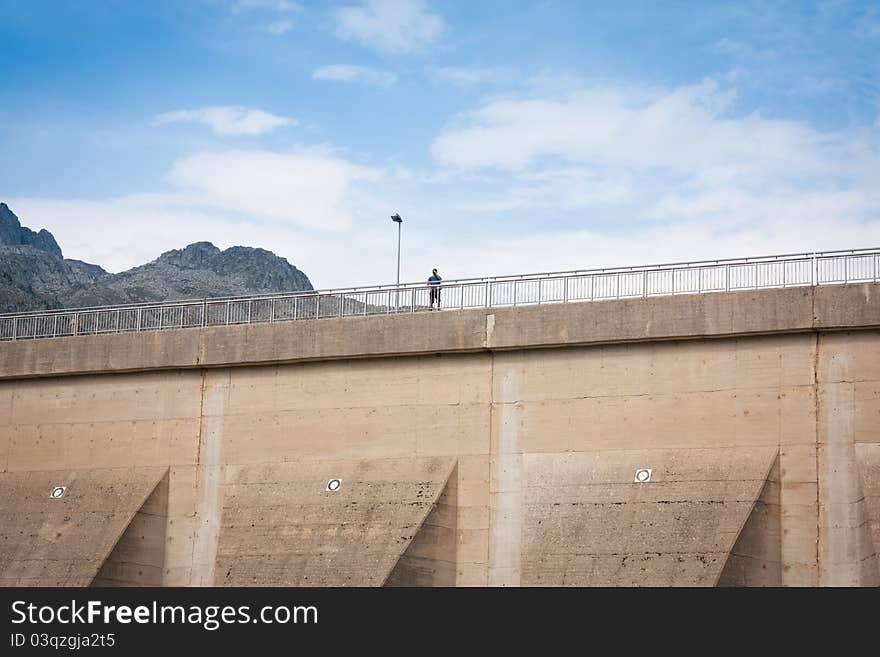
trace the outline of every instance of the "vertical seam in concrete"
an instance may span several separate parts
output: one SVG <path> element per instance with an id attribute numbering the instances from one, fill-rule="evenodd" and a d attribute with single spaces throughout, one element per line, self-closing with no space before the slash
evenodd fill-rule
<path id="1" fill-rule="evenodd" d="M 487 503 L 488 507 L 486 532 L 487 538 L 485 555 L 484 553 L 486 582 L 487 586 L 489 583 L 491 567 L 491 546 L 493 538 L 492 533 L 492 500 L 491 496 L 492 476 L 493 469 L 492 462 L 492 438 L 493 434 L 495 406 L 494 391 L 495 351 L 490 348 L 489 353 L 490 362 L 489 373 L 489 424 L 488 428 L 489 432 L 488 451 L 486 462 L 486 484 L 489 489 L 489 494 Z"/>
<path id="2" fill-rule="evenodd" d="M 820 478 L 821 474 L 820 465 L 820 401 L 818 371 L 819 367 L 819 331 L 815 330 L 813 362 L 814 386 L 814 453 L 816 472 L 816 505 L 815 509 L 816 525 L 815 552 L 816 575 L 815 586 L 821 585 L 820 544 L 821 520 L 821 507 L 820 503 L 821 493 Z M 815 290 L 813 296 L 813 304 L 815 308 Z M 814 310 L 814 322 L 815 326 L 815 309 Z"/>
<path id="3" fill-rule="evenodd" d="M 201 378 L 200 403 L 198 425 L 198 436 L 195 466 L 195 491 L 199 490 L 199 485 L 201 477 L 201 471 L 200 467 L 202 443 L 205 389 L 206 381 L 206 371 L 203 367 L 201 370 Z M 191 547 L 189 584 L 192 584 L 193 570 L 195 561 L 196 537 L 194 531 L 193 539 Z M 198 521 L 198 507 L 193 509 L 195 521 Z M 169 483 L 169 495 L 170 493 L 170 481 Z"/>
<path id="4" fill-rule="evenodd" d="M 198 437 L 196 457 L 196 468 L 200 464 L 203 426 L 204 403 L 206 379 L 206 371 L 203 367 L 201 370 L 201 385 L 199 414 L 198 431 Z M 196 484 L 198 485 L 198 470 Z"/>
<path id="5" fill-rule="evenodd" d="M 225 378 L 223 385 L 214 384 L 209 390 L 206 385 L 206 403 L 205 412 L 211 412 L 210 421 L 205 423 L 207 430 L 204 443 L 204 458 L 200 458 L 199 468 L 204 470 L 204 478 L 199 480 L 196 520 L 196 531 L 194 537 L 194 570 L 197 570 L 195 584 L 201 586 L 214 586 L 214 574 L 221 527 L 223 504 L 223 468 L 221 456 L 224 438 L 223 434 L 225 407 L 230 392 L 231 380 L 231 371 L 227 368 L 223 370 Z M 211 393 L 211 398 L 207 400 L 207 393 Z"/>
<path id="6" fill-rule="evenodd" d="M 9 470 L 9 461 L 12 448 L 12 428 L 16 426 L 13 420 L 14 414 L 16 391 L 14 387 L 13 388 L 10 396 L 8 433 L 5 450 L 4 451 L 3 468 L 2 472 L 7 473 Z"/>

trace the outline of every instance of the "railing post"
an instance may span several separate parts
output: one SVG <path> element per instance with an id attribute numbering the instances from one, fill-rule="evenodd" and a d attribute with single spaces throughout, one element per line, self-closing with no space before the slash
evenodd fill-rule
<path id="1" fill-rule="evenodd" d="M 316 308 L 315 319 L 319 319 L 320 317 L 320 303 L 321 295 L 317 293 L 316 298 Z"/>
<path id="2" fill-rule="evenodd" d="M 725 291 L 729 292 L 730 290 L 730 264 L 728 263 L 725 268 L 725 280 L 726 278 L 725 287 Z"/>
<path id="3" fill-rule="evenodd" d="M 207 326 L 207 306 L 208 308 L 207 300 L 205 300 L 202 305 L 202 311 L 201 326 L 203 327 Z"/>
<path id="4" fill-rule="evenodd" d="M 618 299 L 620 298 L 620 273 L 619 271 L 616 275 L 616 287 L 615 298 Z"/>
<path id="5" fill-rule="evenodd" d="M 54 317 L 53 328 L 53 338 L 57 336 L 57 332 L 58 316 L 57 313 Z"/>
<path id="6" fill-rule="evenodd" d="M 251 324 L 252 308 L 252 300 L 250 299 L 248 300 L 247 315 L 247 324 Z"/>
<path id="7" fill-rule="evenodd" d="M 230 321 L 231 303 L 232 302 L 228 301 L 226 303 L 226 308 L 225 325 L 229 325 Z"/>
<path id="8" fill-rule="evenodd" d="M 137 310 L 136 321 L 136 332 L 139 332 L 141 328 L 142 318 L 142 308 L 139 307 Z"/>
<path id="9" fill-rule="evenodd" d="M 462 309 L 463 311 L 464 303 L 465 288 L 464 284 L 459 284 L 458 289 L 459 287 L 460 303 L 460 309 Z"/>
<path id="10" fill-rule="evenodd" d="M 411 313 L 415 312 L 415 296 L 416 289 L 411 287 L 410 291 L 411 301 Z"/>
<path id="11" fill-rule="evenodd" d="M 270 323 L 274 323 L 275 319 L 276 299 L 274 297 L 271 302 L 270 321 Z"/>
<path id="12" fill-rule="evenodd" d="M 182 328 L 184 324 L 184 305 L 180 305 L 180 310 L 179 327 Z"/>
<path id="13" fill-rule="evenodd" d="M 513 292 L 514 290 L 513 299 L 513 304 L 514 308 L 517 304 L 518 290 L 518 281 L 516 280 L 514 281 L 514 285 Z"/>
<path id="14" fill-rule="evenodd" d="M 568 303 L 568 297 L 569 291 L 568 293 L 569 281 L 569 277 L 564 277 L 563 282 L 563 303 Z"/>
<path id="15" fill-rule="evenodd" d="M 74 316 L 74 330 L 73 335 L 76 336 L 79 334 L 79 313 L 75 313 Z"/>
<path id="16" fill-rule="evenodd" d="M 115 325 L 115 332 L 117 333 L 119 332 L 120 320 L 120 310 L 116 310 Z"/>
<path id="17" fill-rule="evenodd" d="M 643 274 L 643 297 L 647 297 L 648 295 L 648 271 L 644 269 Z"/>
<path id="18" fill-rule="evenodd" d="M 298 319 L 298 297 L 294 296 L 293 299 L 293 319 L 296 320 Z"/>
<path id="19" fill-rule="evenodd" d="M 13 327 L 12 332 L 12 339 L 13 341 L 17 339 L 17 331 L 18 319 L 17 317 L 13 317 L 12 322 Z"/>
<path id="20" fill-rule="evenodd" d="M 486 307 L 491 307 L 492 303 L 491 302 L 491 288 L 490 283 L 488 280 L 486 283 Z"/>
<path id="21" fill-rule="evenodd" d="M 344 308 L 345 296 L 341 294 L 339 298 L 340 300 L 339 317 L 343 317 L 344 315 Z M 399 297 L 398 299 L 398 304 L 399 302 Z"/>

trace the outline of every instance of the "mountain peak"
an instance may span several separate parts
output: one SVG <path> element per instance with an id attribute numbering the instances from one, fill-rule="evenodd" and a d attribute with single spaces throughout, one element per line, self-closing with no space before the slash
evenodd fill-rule
<path id="1" fill-rule="evenodd" d="M 154 262 L 173 264 L 181 267 L 194 268 L 204 267 L 211 258 L 221 253 L 220 249 L 210 242 L 204 241 L 191 243 L 182 249 L 176 249 L 165 252 Z"/>
<path id="2" fill-rule="evenodd" d="M 36 249 L 47 252 L 59 258 L 63 257 L 62 252 L 53 235 L 45 229 L 35 232 L 28 228 L 21 226 L 20 221 L 5 202 L 0 202 L 0 246 L 29 246 Z"/>

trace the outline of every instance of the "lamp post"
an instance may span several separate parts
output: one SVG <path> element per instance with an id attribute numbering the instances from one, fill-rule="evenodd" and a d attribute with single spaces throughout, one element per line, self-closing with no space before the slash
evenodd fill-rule
<path id="1" fill-rule="evenodd" d="M 402 219 L 399 214 L 395 214 L 391 216 L 393 222 L 397 223 L 398 227 L 398 237 L 397 260 L 397 270 L 396 287 L 395 304 L 396 312 L 399 312 L 399 293 L 400 271 L 400 252 Z"/>

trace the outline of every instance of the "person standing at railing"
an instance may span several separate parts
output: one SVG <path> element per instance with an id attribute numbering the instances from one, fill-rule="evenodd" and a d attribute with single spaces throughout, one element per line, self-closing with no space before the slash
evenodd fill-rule
<path id="1" fill-rule="evenodd" d="M 427 283 L 429 287 L 430 297 L 430 306 L 429 310 L 434 310 L 434 303 L 437 302 L 437 310 L 440 310 L 440 287 L 442 279 L 439 275 L 436 268 L 432 270 L 432 275 L 428 278 Z"/>

